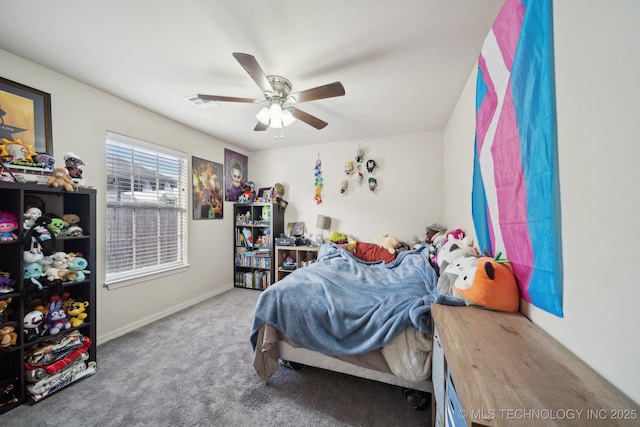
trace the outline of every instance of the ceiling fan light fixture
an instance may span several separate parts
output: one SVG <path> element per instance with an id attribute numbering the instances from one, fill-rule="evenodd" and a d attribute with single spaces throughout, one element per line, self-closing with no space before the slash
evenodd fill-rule
<path id="1" fill-rule="evenodd" d="M 289 126 L 295 122 L 295 118 L 292 114 L 290 110 L 285 108 L 282 112 L 282 122 L 283 126 Z"/>
<path id="2" fill-rule="evenodd" d="M 266 75 L 255 57 L 249 54 L 238 52 L 233 52 L 234 57 L 258 86 L 264 95 L 264 100 L 254 98 L 201 94 L 195 96 L 198 101 L 232 102 L 260 104 L 267 102 L 269 107 L 262 108 L 256 116 L 258 124 L 254 127 L 254 131 L 265 131 L 268 127 L 280 129 L 280 138 L 282 138 L 282 131 L 283 127 L 289 126 L 298 120 L 319 130 L 325 128 L 328 123 L 312 115 L 292 106 L 286 106 L 289 104 L 300 103 L 346 95 L 344 87 L 339 81 L 296 92 L 291 93 L 292 86 L 290 80 L 278 75 Z"/>
<path id="3" fill-rule="evenodd" d="M 270 112 L 269 108 L 265 107 L 263 107 L 256 116 L 257 119 L 263 124 L 268 126 L 270 122 L 271 118 Z"/>
<path id="4" fill-rule="evenodd" d="M 275 129 L 280 129 L 284 127 L 289 126 L 295 122 L 295 118 L 289 109 L 277 102 L 272 102 L 268 108 L 266 107 L 262 108 L 256 116 L 260 123 Z"/>
<path id="5" fill-rule="evenodd" d="M 276 103 L 272 103 L 269 108 L 270 112 L 271 122 L 273 123 L 274 121 L 279 122 L 283 121 L 282 120 L 282 107 L 281 105 Z"/>
<path id="6" fill-rule="evenodd" d="M 281 129 L 283 126 L 282 121 L 280 120 L 272 120 L 269 126 L 271 128 L 277 129 Z"/>

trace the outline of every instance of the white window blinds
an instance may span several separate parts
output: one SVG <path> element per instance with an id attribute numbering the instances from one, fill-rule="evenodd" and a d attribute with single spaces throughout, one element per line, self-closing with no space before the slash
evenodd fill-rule
<path id="1" fill-rule="evenodd" d="M 109 132 L 106 139 L 107 183 L 107 206 L 106 223 L 107 229 L 106 278 L 108 287 L 117 287 L 118 283 L 160 272 L 187 266 L 187 197 L 187 159 L 186 154 Z"/>

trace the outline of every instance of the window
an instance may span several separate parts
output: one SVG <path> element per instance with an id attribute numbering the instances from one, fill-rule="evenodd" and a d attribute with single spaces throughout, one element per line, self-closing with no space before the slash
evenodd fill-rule
<path id="1" fill-rule="evenodd" d="M 187 158 L 185 154 L 108 131 L 106 141 L 107 190 L 106 201 L 107 205 L 106 220 L 107 233 L 106 268 L 107 287 L 111 289 L 130 284 L 146 276 L 160 272 L 164 273 L 187 266 L 187 207 L 188 203 L 187 180 Z"/>

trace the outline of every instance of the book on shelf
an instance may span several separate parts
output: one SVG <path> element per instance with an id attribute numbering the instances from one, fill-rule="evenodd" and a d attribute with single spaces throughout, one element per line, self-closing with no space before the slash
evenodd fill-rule
<path id="1" fill-rule="evenodd" d="M 249 246 L 253 245 L 253 238 L 251 230 L 247 228 L 243 228 L 242 230 L 241 237 L 242 235 L 247 243 L 247 246 Z"/>

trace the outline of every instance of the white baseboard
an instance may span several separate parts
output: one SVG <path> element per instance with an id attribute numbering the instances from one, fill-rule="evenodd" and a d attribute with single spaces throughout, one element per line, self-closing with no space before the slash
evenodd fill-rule
<path id="1" fill-rule="evenodd" d="M 193 299 L 184 302 L 178 305 L 154 314 L 153 315 L 130 324 L 104 335 L 96 337 L 96 345 L 103 344 L 111 340 L 126 334 L 137 329 L 189 307 L 214 296 L 234 288 L 232 283 L 224 287 L 199 296 Z"/>

